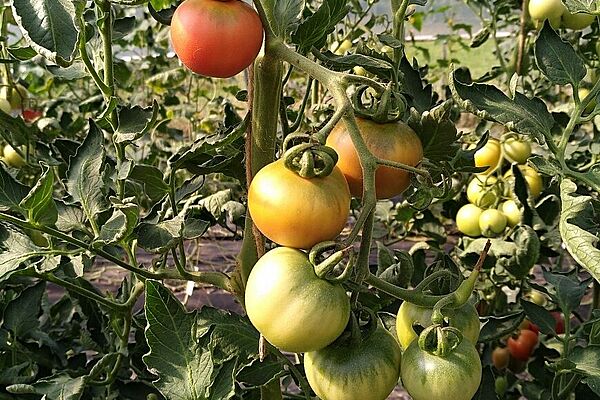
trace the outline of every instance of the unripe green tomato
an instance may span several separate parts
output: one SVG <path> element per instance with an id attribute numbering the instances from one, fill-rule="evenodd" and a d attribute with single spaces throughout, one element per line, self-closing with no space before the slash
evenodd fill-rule
<path id="1" fill-rule="evenodd" d="M 493 237 L 498 235 L 503 232 L 507 225 L 507 219 L 505 215 L 498 210 L 494 209 L 489 209 L 483 211 L 480 216 L 479 220 L 479 224 L 482 234 L 486 237 Z"/>
<path id="2" fill-rule="evenodd" d="M 30 238 L 34 244 L 40 247 L 47 247 L 49 243 L 44 234 L 39 231 L 35 230 L 31 230 L 29 233 Z"/>
<path id="3" fill-rule="evenodd" d="M 525 294 L 525 298 L 530 300 L 532 302 L 540 306 L 545 306 L 547 302 L 547 298 L 546 297 L 542 292 L 535 290 L 531 290 L 531 291 Z"/>
<path id="4" fill-rule="evenodd" d="M 481 230 L 479 226 L 479 218 L 483 210 L 477 206 L 473 204 L 466 204 L 460 208 L 456 216 L 456 221 L 457 227 L 459 231 L 469 236 L 476 237 L 481 236 Z"/>
<path id="5" fill-rule="evenodd" d="M 562 17 L 562 26 L 566 28 L 576 30 L 580 30 L 585 28 L 591 25 L 595 21 L 595 16 L 593 15 L 582 13 L 573 14 L 567 11 L 566 10 Z"/>
<path id="6" fill-rule="evenodd" d="M 501 164 L 502 160 L 502 153 L 501 146 L 500 142 L 496 139 L 490 138 L 485 145 L 474 154 L 475 166 L 480 167 L 488 167 L 488 169 L 481 173 L 485 174 L 489 174 L 496 170 Z"/>
<path id="7" fill-rule="evenodd" d="M 553 28 L 558 29 L 561 23 L 561 18 L 566 9 L 561 0 L 530 0 L 528 8 L 530 16 L 534 20 L 541 22 L 548 19 Z"/>
<path id="8" fill-rule="evenodd" d="M 507 200 L 501 203 L 499 208 L 502 213 L 506 216 L 508 225 L 512 227 L 520 223 L 522 217 L 522 213 L 518 206 L 514 200 Z"/>
<path id="9" fill-rule="evenodd" d="M 595 108 L 597 104 L 597 100 L 596 99 L 592 99 L 585 108 L 584 113 L 587 114 L 591 113 Z M 578 91 L 579 99 L 582 100 L 589 96 L 590 92 L 590 90 L 586 88 L 582 87 L 578 89 Z"/>
<path id="10" fill-rule="evenodd" d="M 354 68 L 353 66 L 353 72 L 357 75 L 361 76 L 365 76 L 367 75 L 367 71 L 363 67 L 359 66 L 355 66 Z"/>
<path id="11" fill-rule="evenodd" d="M 13 149 L 13 147 L 8 144 L 4 147 L 3 154 L 4 160 L 7 164 L 7 165 L 11 166 L 15 168 L 19 168 L 25 166 L 26 164 L 25 160 Z"/>
<path id="12" fill-rule="evenodd" d="M 498 376 L 495 381 L 495 390 L 497 395 L 501 398 L 505 396 L 508 386 L 508 382 L 506 377 L 504 376 Z"/>
<path id="13" fill-rule="evenodd" d="M 533 168 L 526 165 L 519 165 L 519 169 L 520 169 L 526 181 L 529 191 L 530 197 L 537 198 L 541 194 L 542 188 L 542 179 L 538 172 Z M 509 188 L 513 186 L 514 178 L 511 168 L 504 175 L 504 180 L 508 183 L 507 187 Z"/>
<path id="14" fill-rule="evenodd" d="M 0 91 L 0 98 L 8 100 L 12 109 L 21 109 L 24 101 L 27 100 L 29 94 L 27 90 L 23 85 L 17 84 L 15 87 L 3 86 Z"/>
<path id="15" fill-rule="evenodd" d="M 11 115 L 12 109 L 10 102 L 6 99 L 4 98 L 0 98 L 0 109 L 7 114 Z"/>
<path id="16" fill-rule="evenodd" d="M 515 137 L 511 136 L 503 140 L 502 147 L 503 153 L 507 160 L 511 162 L 515 162 L 519 164 L 525 164 L 527 160 L 531 154 L 531 147 L 530 143 L 526 140 L 521 140 Z"/>
<path id="17" fill-rule="evenodd" d="M 352 43 L 351 40 L 347 39 L 346 39 L 336 48 L 335 49 L 334 54 L 339 55 L 343 55 L 352 47 Z"/>
<path id="18" fill-rule="evenodd" d="M 393 58 L 394 54 L 394 50 L 392 47 L 385 45 L 383 45 L 380 50 L 381 52 L 382 53 L 387 55 L 388 57 Z"/>
<path id="19" fill-rule="evenodd" d="M 500 188 L 496 185 L 497 181 L 497 178 L 493 176 L 476 175 L 467 186 L 467 199 L 473 204 L 485 208 L 494 205 L 500 197 Z"/>

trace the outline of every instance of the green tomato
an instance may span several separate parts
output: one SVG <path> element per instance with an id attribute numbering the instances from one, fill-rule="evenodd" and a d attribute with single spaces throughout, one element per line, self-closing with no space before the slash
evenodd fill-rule
<path id="1" fill-rule="evenodd" d="M 401 305 L 398 312 L 396 322 L 396 330 L 398 339 L 402 348 L 407 349 L 412 342 L 419 337 L 412 326 L 419 325 L 425 328 L 431 325 L 431 318 L 433 310 L 431 308 L 423 307 L 404 301 Z M 476 343 L 479 337 L 480 327 L 480 323 L 478 314 L 474 306 L 469 302 L 459 308 L 454 310 L 451 309 L 444 312 L 448 315 L 449 325 L 460 330 L 464 336 L 472 343 Z"/>
<path id="2" fill-rule="evenodd" d="M 498 376 L 495 380 L 495 388 L 496 394 L 502 398 L 504 398 L 505 395 L 508 388 L 508 382 L 506 377 L 504 376 Z"/>
<path id="3" fill-rule="evenodd" d="M 401 351 L 394 337 L 380 325 L 369 335 L 356 344 L 347 339 L 341 343 L 335 342 L 331 345 L 321 350 L 306 353 L 304 359 L 304 365 L 307 378 L 310 385 L 321 400 L 385 400 L 392 391 L 396 385 L 400 374 L 401 356 Z"/>
<path id="4" fill-rule="evenodd" d="M 481 231 L 479 227 L 479 217 L 483 211 L 482 209 L 475 205 L 470 203 L 461 207 L 458 212 L 456 216 L 456 221 L 457 227 L 461 232 L 465 234 L 473 237 L 477 237 L 481 235 Z"/>
<path id="5" fill-rule="evenodd" d="M 576 30 L 580 30 L 585 28 L 591 25 L 594 21 L 596 17 L 593 15 L 582 13 L 573 14 L 568 11 L 564 11 L 566 12 L 562 15 L 562 26 L 566 28 Z"/>
<path id="6" fill-rule="evenodd" d="M 507 217 L 503 213 L 496 209 L 487 209 L 482 212 L 479 219 L 479 224 L 482 234 L 486 237 L 493 237 L 498 235 L 503 232 L 507 225 Z"/>
<path id="7" fill-rule="evenodd" d="M 518 206 L 514 200 L 507 200 L 501 203 L 499 208 L 502 213 L 506 216 L 507 220 L 507 224 L 512 227 L 520 223 L 522 218 L 522 213 Z"/>
<path id="8" fill-rule="evenodd" d="M 436 356 L 420 349 L 417 341 L 413 341 L 403 354 L 402 358 L 401 373 L 403 386 L 411 396 L 413 400 L 471 400 L 479 387 L 482 375 L 482 368 L 479 355 L 473 344 L 468 339 L 463 339 L 459 345 L 445 357 Z"/>
<path id="9" fill-rule="evenodd" d="M 338 47 L 336 42 L 332 47 L 334 54 L 339 55 L 344 55 L 347 51 L 351 49 L 352 45 L 352 41 L 348 39 L 345 39 Z"/>
<path id="10" fill-rule="evenodd" d="M 547 302 L 547 298 L 546 297 L 542 292 L 535 290 L 531 290 L 531 291 L 525 294 L 525 298 L 536 304 L 540 306 L 545 306 Z"/>
<path id="11" fill-rule="evenodd" d="M 526 165 L 519 165 L 519 169 L 520 169 L 527 184 L 529 191 L 529 195 L 536 199 L 541 193 L 543 184 L 541 177 L 538 172 L 534 169 Z M 511 168 L 503 176 L 504 180 L 508 183 L 505 188 L 512 188 L 514 181 L 514 177 Z"/>
<path id="12" fill-rule="evenodd" d="M 502 151 L 500 142 L 496 139 L 490 138 L 487 142 L 482 148 L 475 152 L 474 156 L 475 166 L 480 167 L 488 167 L 488 169 L 482 173 L 484 174 L 489 174 L 496 170 L 501 164 L 502 160 Z"/>
<path id="13" fill-rule="evenodd" d="M 493 176 L 475 175 L 467 187 L 467 199 L 473 204 L 484 208 L 492 206 L 497 203 L 500 197 L 500 190 L 497 184 L 497 178 Z"/>
<path id="14" fill-rule="evenodd" d="M 12 107 L 10 103 L 7 99 L 3 98 L 0 97 L 0 109 L 7 114 L 9 114 L 9 116 L 12 112 Z"/>
<path id="15" fill-rule="evenodd" d="M 13 147 L 8 144 L 4 146 L 3 155 L 5 163 L 8 165 L 15 168 L 19 168 L 25 166 L 26 164 L 25 160 L 17 153 Z"/>
<path id="16" fill-rule="evenodd" d="M 530 16 L 534 20 L 541 22 L 548 19 L 553 28 L 558 29 L 561 23 L 561 18 L 566 9 L 561 0 L 530 0 L 528 8 Z"/>
<path id="17" fill-rule="evenodd" d="M 330 344 L 340 336 L 347 324 L 350 314 L 350 302 L 345 290 L 341 285 L 332 283 L 317 276 L 305 253 L 294 248 L 279 247 L 268 252 L 260 258 L 253 268 L 249 276 L 245 293 L 245 303 L 247 315 L 252 323 L 264 336 L 269 342 L 285 351 L 294 352 L 305 352 L 319 350 Z"/>
<path id="18" fill-rule="evenodd" d="M 531 154 L 531 147 L 530 143 L 526 140 L 521 140 L 518 138 L 513 136 L 509 136 L 503 141 L 502 145 L 503 153 L 507 160 L 511 162 L 515 162 L 519 164 L 525 164 L 527 160 Z"/>
<path id="19" fill-rule="evenodd" d="M 28 99 L 29 95 L 28 90 L 23 86 L 18 83 L 15 87 L 3 86 L 0 90 L 0 98 L 7 100 L 10 103 L 11 109 L 22 109 L 23 102 Z"/>
<path id="20" fill-rule="evenodd" d="M 357 75 L 362 76 L 366 76 L 367 74 L 367 73 L 366 69 L 361 66 L 357 66 L 353 67 L 353 72 Z"/>

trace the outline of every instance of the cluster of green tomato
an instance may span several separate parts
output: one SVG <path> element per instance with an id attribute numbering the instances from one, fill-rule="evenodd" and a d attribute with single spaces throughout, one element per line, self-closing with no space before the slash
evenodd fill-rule
<path id="1" fill-rule="evenodd" d="M 474 175 L 467 187 L 467 198 L 470 203 L 463 206 L 459 209 L 456 218 L 457 227 L 462 233 L 474 237 L 478 237 L 482 235 L 486 237 L 494 237 L 504 232 L 507 226 L 512 227 L 520 223 L 523 214 L 515 200 L 511 187 L 514 180 L 512 169 L 508 169 L 503 175 L 494 175 L 499 172 L 505 159 L 511 163 L 517 163 L 522 174 L 527 184 L 530 196 L 536 198 L 542 191 L 542 181 L 538 172 L 525 164 L 531 153 L 531 144 L 513 133 L 509 133 L 503 136 L 502 141 L 492 138 L 480 149 L 475 154 L 475 165 L 479 167 L 489 167 L 484 172 Z"/>
<path id="2" fill-rule="evenodd" d="M 556 29 L 565 28 L 577 30 L 586 28 L 592 24 L 596 17 L 593 15 L 582 13 L 573 14 L 567 10 L 561 0 L 530 0 L 528 10 L 531 18 L 539 23 L 548 20 L 552 27 Z"/>
<path id="3" fill-rule="evenodd" d="M 0 89 L 0 110 L 7 114 L 14 116 L 22 113 L 23 101 L 27 99 L 29 96 L 27 89 L 19 84 L 14 87 L 4 86 Z M 22 168 L 26 163 L 22 156 L 9 144 L 5 144 L 4 146 L 0 146 L 0 160 L 9 166 L 15 168 Z M 27 121 L 26 116 L 30 114 L 23 113 L 23 118 Z M 30 112 L 30 110 L 25 110 Z"/>

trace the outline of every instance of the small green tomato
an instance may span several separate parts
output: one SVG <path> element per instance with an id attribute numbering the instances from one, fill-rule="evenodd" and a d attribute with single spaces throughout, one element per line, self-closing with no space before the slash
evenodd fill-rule
<path id="1" fill-rule="evenodd" d="M 507 218 L 503 213 L 496 209 L 487 209 L 482 212 L 479 219 L 479 226 L 483 235 L 486 237 L 494 237 L 498 235 L 503 232 L 507 225 Z"/>

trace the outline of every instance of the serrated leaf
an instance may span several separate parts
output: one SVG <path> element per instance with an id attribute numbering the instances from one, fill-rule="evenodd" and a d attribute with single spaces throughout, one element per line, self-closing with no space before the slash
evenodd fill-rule
<path id="1" fill-rule="evenodd" d="M 600 227 L 598 223 L 600 219 L 596 211 L 598 208 L 593 207 L 593 200 L 590 196 L 576 195 L 577 186 L 574 182 L 568 179 L 563 179 L 560 185 L 562 208 L 559 225 L 560 234 L 568 251 L 575 260 L 593 276 L 596 280 L 600 282 L 600 249 L 598 249 Z"/>
<path id="2" fill-rule="evenodd" d="M 66 185 L 68 191 L 74 200 L 81 203 L 84 213 L 90 221 L 96 221 L 100 213 L 108 209 L 108 203 L 103 191 L 105 184 L 103 178 L 103 173 L 105 153 L 104 146 L 104 139 L 102 133 L 93 121 L 90 121 L 90 127 L 87 137 L 78 149 L 76 155 L 70 159 Z"/>
<path id="3" fill-rule="evenodd" d="M 520 303 L 524 310 L 529 320 L 536 325 L 543 334 L 555 334 L 556 321 L 552 315 L 543 307 L 531 302 L 521 299 Z"/>
<path id="4" fill-rule="evenodd" d="M 99 236 L 95 244 L 106 245 L 120 242 L 128 238 L 133 232 L 137 224 L 139 215 L 139 210 L 137 205 L 130 203 L 115 205 L 112 216 L 107 221 L 101 228 Z"/>
<path id="5" fill-rule="evenodd" d="M 33 243 L 29 237 L 14 229 L 0 223 L 0 281 L 6 279 L 19 268 L 22 263 L 38 256 L 45 255 L 44 250 Z"/>
<path id="6" fill-rule="evenodd" d="M 578 371 L 588 376 L 596 378 L 600 378 L 600 359 L 597 354 L 600 354 L 600 346 L 596 345 L 592 345 L 584 348 L 576 346 L 569 355 L 568 359 L 575 364 L 577 371 Z"/>
<path id="7" fill-rule="evenodd" d="M 0 163 L 0 211 L 20 211 L 20 203 L 29 191 L 29 189 L 16 180 L 13 176 L 8 173 L 3 163 Z"/>
<path id="8" fill-rule="evenodd" d="M 84 2 L 68 0 L 12 0 L 11 2 L 14 18 L 28 43 L 34 50 L 52 62 L 64 67 L 68 66 L 72 63 L 79 37 L 75 24 L 75 16 L 81 13 L 85 4 Z"/>
<path id="9" fill-rule="evenodd" d="M 3 328 L 11 330 L 16 337 L 27 337 L 31 332 L 39 327 L 39 322 L 38 317 L 40 313 L 42 298 L 45 292 L 46 286 L 45 282 L 41 281 L 35 285 L 27 288 L 21 292 L 19 296 L 8 303 L 4 311 L 3 322 Z"/>
<path id="10" fill-rule="evenodd" d="M 73 205 L 69 205 L 57 199 L 56 203 L 58 212 L 58 216 L 57 220 L 55 224 L 58 229 L 63 232 L 70 232 L 74 230 L 86 230 L 85 221 L 85 216 L 81 208 Z"/>
<path id="11" fill-rule="evenodd" d="M 184 220 L 182 216 L 178 216 L 172 219 L 163 221 L 156 224 L 144 223 L 139 224 L 136 230 L 139 246 L 148 251 L 156 253 L 162 253 L 174 247 L 182 237 Z"/>
<path id="12" fill-rule="evenodd" d="M 25 393 L 43 395 L 45 400 L 79 400 L 85 387 L 84 377 L 78 377 L 74 378 L 65 373 L 61 373 L 50 377 L 38 380 L 35 384 L 27 385 L 22 384 L 9 386 L 5 389 L 10 393 Z"/>
<path id="13" fill-rule="evenodd" d="M 54 173 L 52 168 L 47 166 L 43 166 L 43 171 L 37 182 L 26 197 L 21 201 L 20 205 L 26 218 L 30 223 L 49 226 L 53 226 L 57 220 L 58 216 L 58 209 L 53 197 L 54 187 Z"/>
<path id="14" fill-rule="evenodd" d="M 565 315 L 570 315 L 571 312 L 579 307 L 581 300 L 585 294 L 589 283 L 589 281 L 579 281 L 578 277 L 572 273 L 566 274 L 555 273 L 543 270 L 544 279 L 554 288 L 554 293 L 549 293 L 553 301 L 558 304 Z"/>
<path id="15" fill-rule="evenodd" d="M 571 13 L 576 13 L 583 12 L 591 14 L 596 14 L 596 15 L 600 14 L 600 4 L 595 0 L 563 0 L 564 4 Z"/>
<path id="16" fill-rule="evenodd" d="M 300 53 L 305 53 L 309 51 L 314 47 L 319 49 L 325 45 L 327 37 L 334 30 L 336 25 L 344 19 L 350 8 L 345 0 L 324 0 L 318 10 L 303 21 L 300 24 L 292 36 L 293 43 L 297 44 Z"/>
<path id="17" fill-rule="evenodd" d="M 399 69 L 402 75 L 402 90 L 410 96 L 407 100 L 410 107 L 414 107 L 418 112 L 422 113 L 431 109 L 433 105 L 433 90 L 432 85 L 423 80 L 419 71 L 419 66 L 416 59 L 413 59 L 412 65 L 404 54 L 399 67 Z"/>
<path id="18" fill-rule="evenodd" d="M 132 169 L 129 175 L 129 178 L 143 184 L 144 186 L 145 192 L 152 200 L 158 200 L 168 193 L 170 189 L 168 184 L 164 180 L 163 174 L 157 167 L 141 164 L 137 164 Z"/>
<path id="19" fill-rule="evenodd" d="M 547 21 L 535 42 L 535 56 L 538 67 L 543 74 L 553 83 L 559 85 L 567 85 L 565 84 L 577 85 L 582 81 L 586 74 L 586 68 L 583 62 L 569 43 L 562 41 L 560 37 Z"/>
<path id="20" fill-rule="evenodd" d="M 552 140 L 551 130 L 554 124 L 553 118 L 542 100 L 535 98 L 529 98 L 519 92 L 515 92 L 515 98 L 511 99 L 494 86 L 482 84 L 462 82 L 457 75 L 457 70 L 451 74 L 450 86 L 453 94 L 462 108 L 485 119 L 501 123 L 511 130 L 533 136 L 538 142 L 543 143 L 547 139 Z"/>
<path id="21" fill-rule="evenodd" d="M 424 157 L 433 161 L 448 161 L 452 160 L 459 148 L 458 132 L 454 123 L 450 119 L 450 114 L 452 107 L 452 101 L 449 100 L 437 106 L 430 111 L 425 111 L 421 113 L 413 109 L 407 123 L 418 135 L 423 146 Z"/>
<path id="22" fill-rule="evenodd" d="M 140 138 L 156 126 L 159 109 L 158 103 L 155 99 L 151 107 L 143 108 L 139 106 L 127 107 L 123 107 L 118 110 L 118 126 L 114 136 L 114 142 L 119 143 L 132 142 Z"/>
<path id="23" fill-rule="evenodd" d="M 305 3 L 303 0 L 280 0 L 275 2 L 273 10 L 273 22 L 271 25 L 276 36 L 283 38 L 287 37 L 288 34 L 293 31 L 297 25 Z"/>

